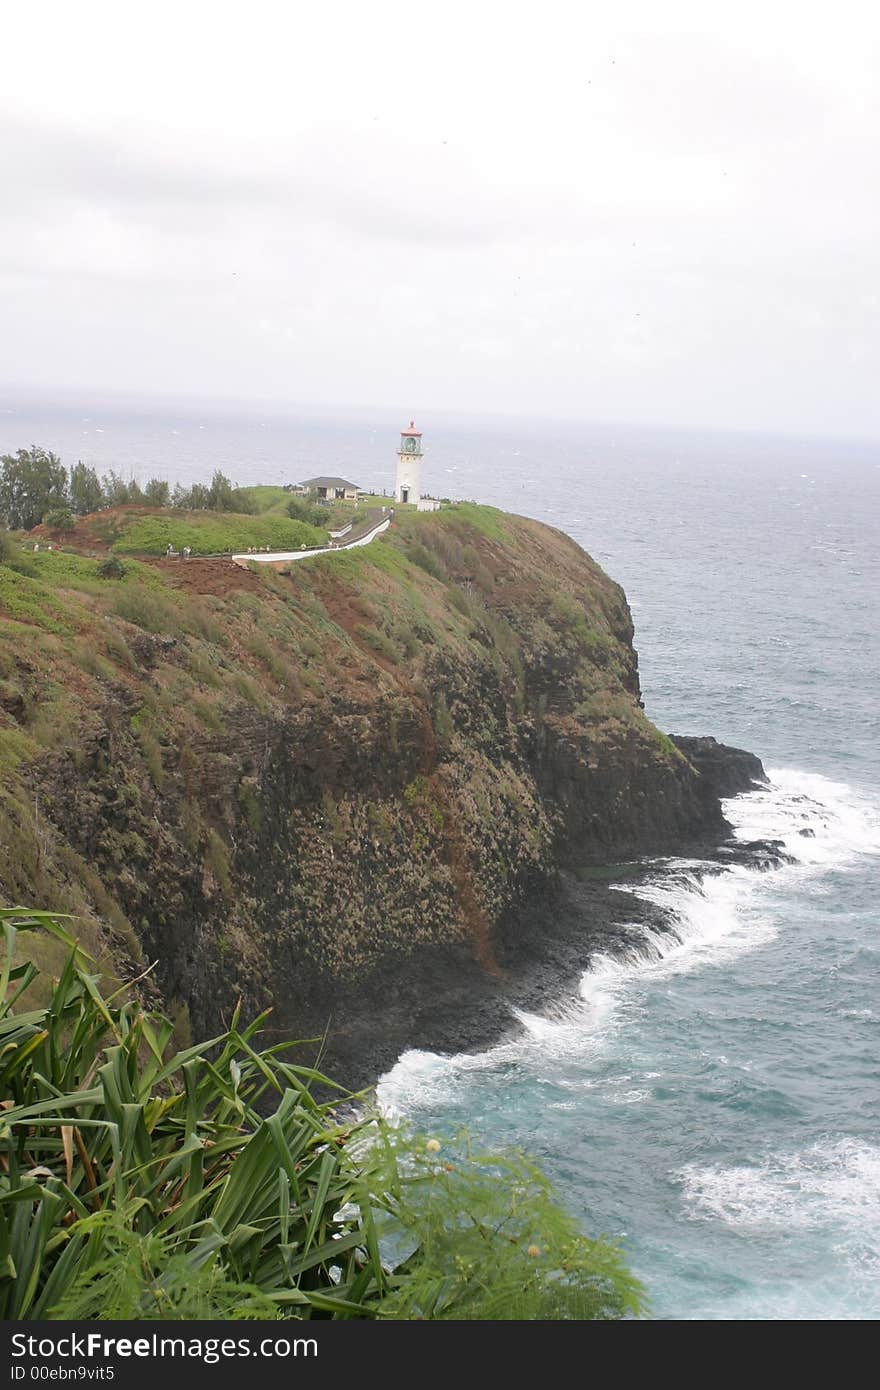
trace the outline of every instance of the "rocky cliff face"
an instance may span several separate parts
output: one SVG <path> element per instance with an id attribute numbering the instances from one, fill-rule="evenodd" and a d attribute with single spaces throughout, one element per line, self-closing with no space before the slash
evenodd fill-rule
<path id="1" fill-rule="evenodd" d="M 200 1035 L 211 1032 L 241 996 L 246 1014 L 270 1006 L 273 1028 L 287 1037 L 328 1033 L 330 1060 L 358 1083 L 393 1050 L 431 1035 L 424 1009 L 453 1019 L 481 990 L 501 1008 L 505 980 L 555 928 L 546 903 L 564 890 L 559 872 L 718 839 L 726 830 L 718 800 L 731 774 L 702 747 L 660 734 L 642 713 L 630 615 L 622 590 L 570 539 L 536 523 L 464 505 L 438 514 L 401 516 L 388 534 L 365 549 L 295 565 L 290 574 L 254 573 L 221 561 L 131 566 L 122 584 L 97 581 L 91 560 L 49 555 L 14 587 L 17 606 L 0 607 L 0 748 L 8 773 L 0 804 L 0 887 L 5 898 L 71 911 L 105 967 L 130 976 L 151 961 L 165 1003 Z"/>

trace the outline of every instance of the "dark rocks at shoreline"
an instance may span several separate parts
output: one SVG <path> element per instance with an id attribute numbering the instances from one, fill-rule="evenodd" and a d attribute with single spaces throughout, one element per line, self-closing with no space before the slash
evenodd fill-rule
<path id="1" fill-rule="evenodd" d="M 664 910 L 599 881 L 580 881 L 574 873 L 562 872 L 554 893 L 541 895 L 499 924 L 494 940 L 498 971 L 486 972 L 466 947 L 436 948 L 398 964 L 393 974 L 378 969 L 364 980 L 329 1024 L 322 1067 L 354 1090 L 370 1087 L 410 1048 L 452 1055 L 483 1050 L 523 1031 L 514 1010 L 561 1016 L 578 1001 L 578 983 L 595 953 L 644 950 L 644 925 L 659 931 L 670 928 Z"/>
<path id="2" fill-rule="evenodd" d="M 750 752 L 720 743 L 712 736 L 688 736 L 670 735 L 672 741 L 700 775 L 706 796 L 712 799 L 725 799 L 767 784 L 768 780 L 761 760 Z"/>
<path id="3" fill-rule="evenodd" d="M 327 1026 L 327 1046 L 322 1065 L 353 1089 L 369 1088 L 410 1048 L 450 1055 L 485 1050 L 523 1032 L 515 1010 L 563 1019 L 580 1004 L 579 982 L 597 953 L 620 958 L 650 956 L 645 931 L 675 934 L 676 922 L 668 910 L 638 896 L 638 883 L 665 875 L 680 876 L 683 857 L 694 854 L 693 872 L 700 876 L 723 873 L 733 864 L 764 871 L 792 861 L 779 840 L 731 841 L 682 847 L 679 856 L 560 871 L 552 891 L 539 894 L 502 919 L 492 936 L 498 971 L 488 973 L 465 947 L 441 948 L 419 954 L 398 965 L 393 974 L 379 969 L 362 982 Z M 635 893 L 616 886 L 625 882 Z"/>

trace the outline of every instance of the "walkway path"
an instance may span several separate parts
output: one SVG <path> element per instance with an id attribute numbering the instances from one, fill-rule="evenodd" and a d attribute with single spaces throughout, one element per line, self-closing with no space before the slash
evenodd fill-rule
<path id="1" fill-rule="evenodd" d="M 240 565 L 245 565 L 252 561 L 260 563 L 276 563 L 300 560 L 320 555 L 331 554 L 368 544 L 389 527 L 392 517 L 377 508 L 361 529 L 360 527 L 345 543 L 296 551 L 243 553 L 231 555 L 232 561 Z"/>

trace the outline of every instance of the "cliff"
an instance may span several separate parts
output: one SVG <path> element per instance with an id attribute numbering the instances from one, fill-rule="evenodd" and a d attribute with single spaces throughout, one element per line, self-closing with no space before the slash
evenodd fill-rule
<path id="1" fill-rule="evenodd" d="M 274 1028 L 287 1037 L 328 1033 L 330 1060 L 357 1084 L 407 1044 L 457 1045 L 465 1009 L 482 999 L 481 1035 L 497 1031 L 511 996 L 551 966 L 561 920 L 596 920 L 607 931 L 625 914 L 604 889 L 588 887 L 589 867 L 718 840 L 727 832 L 718 800 L 728 777 L 702 748 L 660 734 L 642 711 L 631 618 L 623 592 L 571 539 L 535 522 L 464 504 L 432 515 L 400 514 L 388 534 L 367 547 L 294 565 L 288 574 L 209 560 L 132 562 L 121 580 L 100 580 L 94 558 L 43 552 L 0 574 L 0 897 L 75 913 L 79 932 L 106 972 L 128 978 L 157 961 L 150 985 L 199 1037 L 217 1030 L 238 995 L 247 1014 L 271 1004 Z"/>

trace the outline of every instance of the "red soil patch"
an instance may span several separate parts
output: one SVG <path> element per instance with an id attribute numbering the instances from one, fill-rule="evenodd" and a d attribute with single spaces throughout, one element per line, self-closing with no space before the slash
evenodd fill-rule
<path id="1" fill-rule="evenodd" d="M 162 509 L 132 505 L 103 510 L 84 517 L 76 518 L 73 530 L 57 530 L 41 524 L 28 533 L 28 537 L 40 542 L 47 540 L 90 556 L 102 556 L 107 554 L 113 542 L 122 531 L 124 523 L 135 517 L 161 515 Z"/>
<path id="2" fill-rule="evenodd" d="M 143 557 L 143 561 L 162 571 L 163 577 L 174 587 L 198 594 L 223 596 L 233 590 L 262 591 L 262 583 L 259 575 L 236 564 L 228 557 L 192 557 L 187 560 L 176 557 Z"/>

